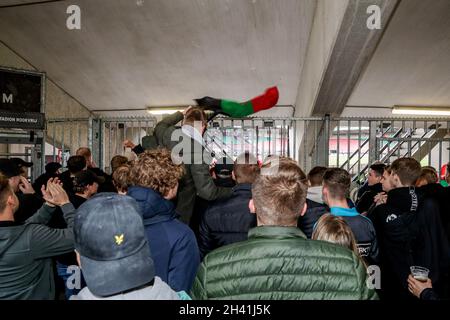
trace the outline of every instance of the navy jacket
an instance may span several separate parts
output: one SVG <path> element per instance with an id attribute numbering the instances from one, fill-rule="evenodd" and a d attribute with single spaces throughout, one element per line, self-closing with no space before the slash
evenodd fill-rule
<path id="1" fill-rule="evenodd" d="M 311 239 L 313 231 L 314 231 L 314 227 L 321 216 L 328 212 L 329 212 L 329 208 L 324 204 L 316 202 L 307 198 L 306 200 L 307 208 L 305 215 L 299 217 L 297 225 L 298 229 L 299 228 L 304 232 L 308 239 Z"/>
<path id="2" fill-rule="evenodd" d="M 360 255 L 370 264 L 377 264 L 379 252 L 376 232 L 372 222 L 370 219 L 362 215 L 357 212 L 356 208 L 350 208 L 330 207 L 330 213 L 336 216 L 340 216 L 344 219 L 351 229 L 355 237 Z"/>
<path id="3" fill-rule="evenodd" d="M 222 246 L 241 241 L 247 240 L 248 230 L 256 226 L 256 215 L 249 212 L 249 201 L 252 197 L 251 192 L 251 184 L 239 184 L 233 188 L 233 192 L 230 198 L 217 200 L 209 207 L 202 218 L 200 223 L 199 240 L 199 246 L 202 257 L 211 251 Z"/>
<path id="4" fill-rule="evenodd" d="M 137 202 L 141 210 L 146 233 L 155 267 L 155 273 L 175 291 L 184 291 L 189 292 L 196 274 L 200 261 L 198 246 L 194 233 L 188 226 L 178 220 L 174 204 L 170 201 L 163 198 L 160 194 L 149 188 L 139 187 L 135 186 L 128 189 L 128 195 L 134 198 Z"/>

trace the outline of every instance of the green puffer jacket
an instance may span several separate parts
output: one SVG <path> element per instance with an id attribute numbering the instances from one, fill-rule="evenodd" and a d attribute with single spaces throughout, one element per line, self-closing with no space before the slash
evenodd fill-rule
<path id="1" fill-rule="evenodd" d="M 328 299 L 347 300 L 378 299 L 375 291 L 366 286 L 366 271 L 364 266 L 358 258 L 349 250 L 341 246 L 321 241 L 307 240 L 305 235 L 297 228 L 293 227 L 262 226 L 250 229 L 248 240 L 222 247 L 208 254 L 199 268 L 191 293 L 192 299 L 239 299 L 246 300 L 263 299 L 284 300 L 291 299 L 324 300 Z"/>

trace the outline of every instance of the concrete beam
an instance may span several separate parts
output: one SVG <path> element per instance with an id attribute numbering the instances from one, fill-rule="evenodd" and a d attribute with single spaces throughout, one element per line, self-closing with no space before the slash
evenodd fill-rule
<path id="1" fill-rule="evenodd" d="M 305 63 L 302 71 L 296 104 L 296 116 L 302 117 L 309 116 L 340 115 L 344 108 L 358 80 L 368 64 L 400 0 L 363 0 L 333 1 L 319 0 L 317 5 Z M 367 12 L 367 8 L 371 5 L 379 5 L 381 13 L 381 29 L 370 30 L 367 26 L 367 19 L 371 16 Z M 301 141 L 299 150 L 313 150 L 312 140 L 303 141 L 302 133 L 298 133 L 297 140 Z M 312 132 L 312 128 L 309 124 L 306 131 Z M 326 164 L 323 158 L 320 164 Z M 315 138 L 323 141 L 321 136 Z M 330 130 L 334 128 L 331 123 Z"/>
<path id="2" fill-rule="evenodd" d="M 302 72 L 296 102 L 296 116 L 305 116 L 331 114 L 340 114 L 345 106 L 359 78 L 373 55 L 378 44 L 400 0 L 348 0 L 336 1 L 318 0 L 312 30 L 310 36 L 306 58 Z M 367 28 L 367 20 L 370 16 L 366 9 L 371 5 L 378 5 L 381 10 L 381 29 L 371 30 Z"/>
<path id="3" fill-rule="evenodd" d="M 316 100 L 311 111 L 311 115 L 322 115 L 326 114 L 337 115 L 341 114 L 357 82 L 367 66 L 375 51 L 400 0 L 349 0 L 331 55 L 318 92 Z M 367 19 L 371 16 L 367 12 L 367 8 L 372 5 L 377 5 L 381 10 L 381 29 L 376 29 L 372 30 L 367 27 Z"/>

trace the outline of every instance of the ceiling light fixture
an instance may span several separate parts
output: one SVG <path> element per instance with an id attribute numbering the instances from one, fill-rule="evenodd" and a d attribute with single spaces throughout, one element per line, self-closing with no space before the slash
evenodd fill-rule
<path id="1" fill-rule="evenodd" d="M 450 107 L 427 107 L 405 106 L 394 106 L 392 110 L 392 114 L 403 115 L 411 115 L 432 116 L 450 116 Z"/>
<path id="2" fill-rule="evenodd" d="M 157 115 L 172 114 L 179 111 L 180 112 L 184 111 L 187 107 L 188 106 L 165 106 L 163 107 L 147 107 L 147 112 L 153 115 Z"/>

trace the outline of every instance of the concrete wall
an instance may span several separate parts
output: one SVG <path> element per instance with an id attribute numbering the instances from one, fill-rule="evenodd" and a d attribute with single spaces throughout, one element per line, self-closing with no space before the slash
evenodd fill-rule
<path id="1" fill-rule="evenodd" d="M 349 0 L 318 0 L 317 3 L 313 24 L 309 40 L 307 52 L 301 75 L 295 106 L 295 117 L 306 117 L 310 116 L 325 74 L 339 31 L 342 22 L 348 5 Z M 304 148 L 300 147 L 303 137 L 303 127 L 302 130 L 297 130 L 297 146 L 294 147 L 298 152 L 299 159 L 303 159 Z M 304 162 L 302 166 L 309 167 Z M 307 158 L 307 162 L 311 160 Z"/>
<path id="2" fill-rule="evenodd" d="M 72 97 L 52 81 L 47 78 L 46 85 L 46 102 L 45 111 L 47 118 L 62 117 L 66 118 L 87 117 L 90 115 L 89 110 Z M 8 67 L 27 70 L 40 71 L 46 71 L 44 70 L 37 70 L 31 65 L 3 44 L 0 41 L 0 66 Z"/>
<path id="3" fill-rule="evenodd" d="M 46 118 L 87 118 L 91 114 L 89 110 L 52 81 L 47 78 L 46 85 L 46 93 L 45 110 Z M 37 70 L 33 66 L 16 54 L 16 53 L 0 42 L 0 66 L 20 69 L 25 70 L 42 71 L 46 70 Z M 0 145 L 0 152 L 23 152 L 24 146 L 20 145 L 14 146 Z M 56 131 L 56 141 L 60 141 L 65 140 L 67 145 L 68 137 L 67 130 L 60 129 Z M 87 140 L 87 132 L 82 132 L 83 137 L 80 137 L 82 141 Z M 77 133 L 75 133 L 74 141 L 78 141 Z M 70 148 L 73 149 L 76 147 L 71 145 Z M 50 133 L 53 128 L 48 128 Z M 67 136 L 63 138 L 64 132 Z M 74 127 L 74 131 L 78 132 Z"/>

